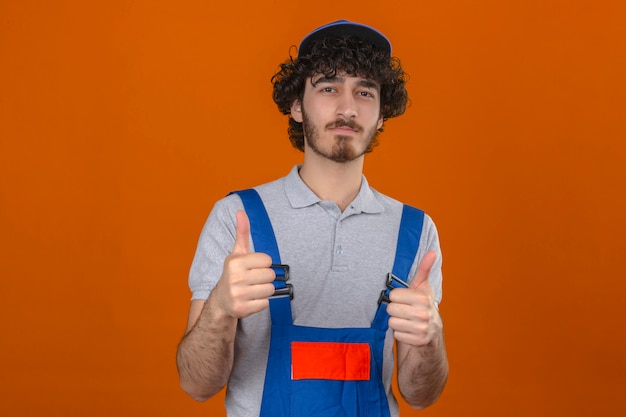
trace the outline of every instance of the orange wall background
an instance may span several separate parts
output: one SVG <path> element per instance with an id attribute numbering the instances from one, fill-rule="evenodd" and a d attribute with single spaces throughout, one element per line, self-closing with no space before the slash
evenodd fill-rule
<path id="1" fill-rule="evenodd" d="M 230 191 L 284 176 L 301 155 L 288 144 L 285 120 L 272 103 L 270 78 L 289 51 L 309 30 L 334 19 L 347 18 L 374 25 L 388 35 L 408 74 L 412 105 L 403 117 L 388 122 L 379 147 L 366 160 L 366 175 L 376 189 L 429 211 L 439 226 L 444 254 L 444 297 L 441 309 L 445 321 L 451 370 L 448 386 L 438 404 L 420 413 L 403 407 L 403 415 L 444 416 L 616 416 L 626 408 L 625 282 L 626 86 L 626 10 L 622 0 L 406 1 L 369 1 L 335 4 L 279 0 L 262 2 L 158 1 L 0 1 L 0 416 L 224 415 L 221 397 L 197 404 L 178 389 L 174 350 L 184 330 L 190 294 L 185 282 L 199 233 L 214 201 Z"/>

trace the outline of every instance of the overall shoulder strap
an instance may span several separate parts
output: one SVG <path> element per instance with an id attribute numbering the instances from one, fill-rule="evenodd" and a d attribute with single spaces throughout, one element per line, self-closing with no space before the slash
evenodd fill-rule
<path id="1" fill-rule="evenodd" d="M 257 191 L 253 189 L 232 192 L 231 194 L 238 194 L 243 203 L 247 215 L 250 221 L 250 231 L 254 246 L 255 251 L 267 254 L 271 257 L 273 265 L 281 265 L 280 255 L 273 228 L 265 207 Z M 290 300 L 290 296 L 276 296 L 270 298 L 270 313 L 273 324 L 292 324 L 292 318 Z M 273 268 L 277 274 L 277 278 L 273 283 L 277 291 L 287 289 L 286 281 L 289 277 L 285 275 L 288 270 L 281 268 Z"/>
<path id="2" fill-rule="evenodd" d="M 416 208 L 404 204 L 401 219 L 394 262 L 391 274 L 387 280 L 387 288 L 382 292 L 375 318 L 372 323 L 372 327 L 385 331 L 387 330 L 389 316 L 386 310 L 389 294 L 392 289 L 404 287 L 409 280 L 409 274 L 417 254 L 421 236 L 424 218 L 424 212 Z"/>

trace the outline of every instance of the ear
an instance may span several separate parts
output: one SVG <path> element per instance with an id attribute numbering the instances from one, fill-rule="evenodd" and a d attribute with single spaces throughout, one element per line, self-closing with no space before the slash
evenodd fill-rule
<path id="1" fill-rule="evenodd" d="M 384 122 L 384 118 L 383 118 L 382 114 L 381 114 L 377 123 L 377 129 L 375 130 L 380 130 L 382 127 Z"/>
<path id="2" fill-rule="evenodd" d="M 299 99 L 295 99 L 291 106 L 291 115 L 294 120 L 299 123 L 303 122 L 301 101 Z"/>

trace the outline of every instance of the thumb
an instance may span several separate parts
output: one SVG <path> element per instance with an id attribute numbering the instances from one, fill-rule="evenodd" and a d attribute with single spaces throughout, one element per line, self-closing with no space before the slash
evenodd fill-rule
<path id="1" fill-rule="evenodd" d="M 436 259 L 437 255 L 435 251 L 431 250 L 426 253 L 420 262 L 417 269 L 416 275 L 411 283 L 410 288 L 415 289 L 425 285 L 429 285 L 429 275 L 433 265 Z"/>
<path id="2" fill-rule="evenodd" d="M 233 249 L 231 253 L 242 255 L 250 253 L 250 226 L 249 219 L 245 211 L 239 210 L 236 214 L 236 232 L 235 243 Z"/>

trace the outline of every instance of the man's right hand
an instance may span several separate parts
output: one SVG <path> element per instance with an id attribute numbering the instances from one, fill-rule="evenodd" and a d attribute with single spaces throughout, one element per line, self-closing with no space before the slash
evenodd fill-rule
<path id="1" fill-rule="evenodd" d="M 272 263 L 271 257 L 267 254 L 251 252 L 250 247 L 250 225 L 248 217 L 244 210 L 239 210 L 236 215 L 236 235 L 234 247 L 229 255 L 225 258 L 223 272 L 219 282 L 214 290 L 217 304 L 227 314 L 235 318 L 243 318 L 267 308 L 269 304 L 269 297 L 273 295 L 275 289 L 272 283 L 275 278 L 275 273 L 270 267 Z"/>

